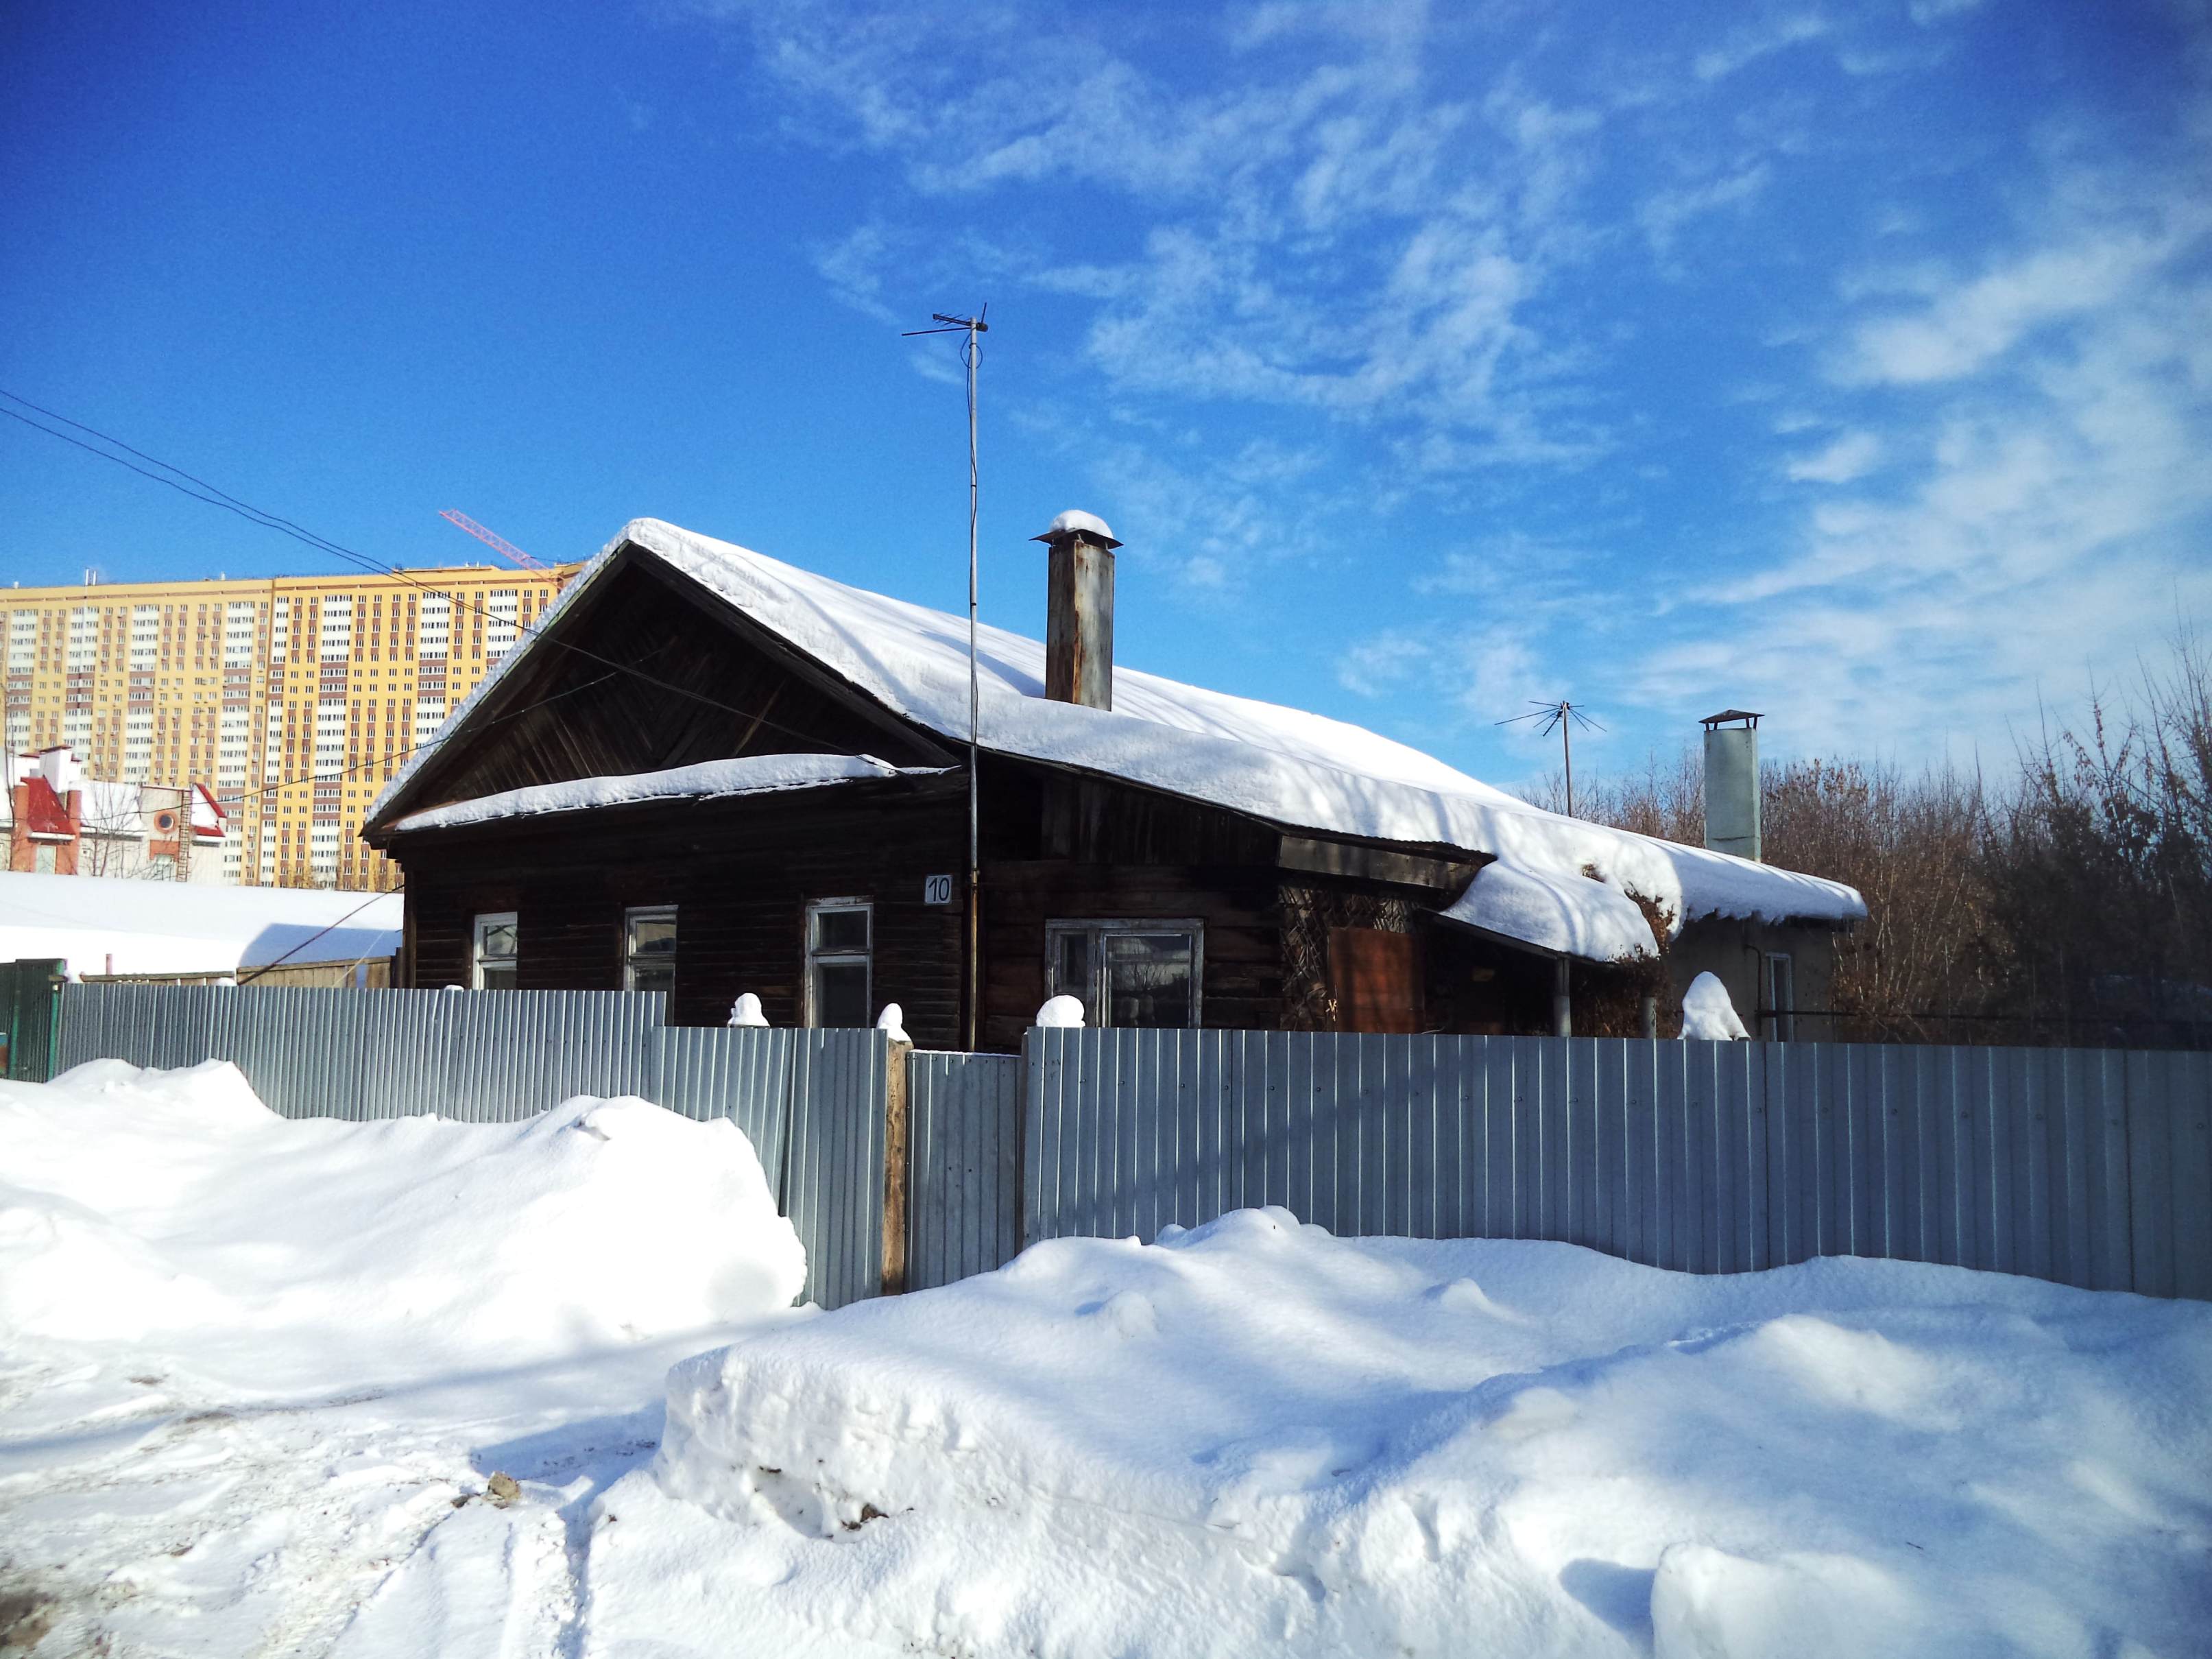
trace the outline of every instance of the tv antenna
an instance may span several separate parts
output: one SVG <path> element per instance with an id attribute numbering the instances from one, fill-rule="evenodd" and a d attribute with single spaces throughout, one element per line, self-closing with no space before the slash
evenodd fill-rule
<path id="1" fill-rule="evenodd" d="M 977 442 L 977 379 L 981 354 L 981 335 L 988 331 L 988 303 L 973 318 L 933 313 L 933 328 L 903 332 L 902 338 L 960 332 L 964 337 L 960 353 L 965 369 L 969 469 L 969 864 L 966 900 L 967 919 L 967 1048 L 978 1049 L 981 994 L 980 953 L 980 823 L 978 768 L 980 700 L 977 638 L 979 583 L 978 546 L 979 475 Z"/>
<path id="2" fill-rule="evenodd" d="M 1554 702 L 1532 702 L 1529 712 L 1495 722 L 1498 726 L 1530 721 L 1537 722 L 1538 736 L 1547 736 L 1556 729 L 1562 738 L 1565 785 L 1565 815 L 1574 817 L 1571 736 L 1572 728 L 1577 725 L 1587 730 L 1603 732 L 1605 728 L 1570 701 L 1563 699 Z"/>

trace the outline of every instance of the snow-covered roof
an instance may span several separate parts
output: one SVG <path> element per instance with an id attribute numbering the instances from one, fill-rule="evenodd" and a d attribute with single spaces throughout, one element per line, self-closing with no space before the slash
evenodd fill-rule
<path id="1" fill-rule="evenodd" d="M 343 961 L 392 953 L 400 946 L 404 902 L 400 895 L 228 886 L 106 877 L 0 872 L 0 960 L 64 957 L 73 974 L 211 973 L 268 965 L 284 957 L 293 963 Z"/>
<path id="2" fill-rule="evenodd" d="M 1613 887 L 1577 875 L 1566 876 L 1529 871 L 1500 861 L 1483 866 L 1463 896 L 1439 914 L 1445 919 L 1560 955 L 1604 963 L 1657 954 L 1656 942 L 1645 916 L 1637 905 Z"/>
<path id="3" fill-rule="evenodd" d="M 519 789 L 430 809 L 398 820 L 393 828 L 407 830 L 447 829 L 477 823 L 653 800 L 712 799 L 822 787 L 847 782 L 939 775 L 944 769 L 902 769 L 867 756 L 823 754 L 772 754 L 714 761 L 645 774 L 592 778 Z"/>
<path id="4" fill-rule="evenodd" d="M 981 745 L 990 751 L 1116 778 L 1299 829 L 1368 840 L 1450 848 L 1489 856 L 1534 875 L 1577 881 L 1588 871 L 1614 889 L 1644 894 L 1681 922 L 1711 915 L 1844 923 L 1864 916 L 1864 903 L 1850 886 L 1545 811 L 1409 746 L 1347 723 L 1116 665 L 1110 712 L 1047 699 L 1043 643 L 993 626 L 979 629 Z M 632 521 L 567 587 L 532 633 L 550 628 L 593 590 L 619 550 L 630 544 L 701 586 L 892 711 L 946 738 L 965 742 L 969 702 L 967 619 L 855 587 L 653 519 Z M 536 647 L 528 641 L 495 668 L 456 711 L 447 729 L 454 732 Z M 412 757 L 382 792 L 368 817 L 377 823 L 434 750 Z"/>
<path id="5" fill-rule="evenodd" d="M 83 778 L 76 786 L 82 792 L 79 820 L 87 833 L 140 836 L 145 830 L 140 785 L 134 783 Z"/>
<path id="6" fill-rule="evenodd" d="M 220 839 L 227 833 L 228 817 L 221 805 L 202 784 L 192 786 L 189 818 L 191 827 L 194 833 L 202 836 Z"/>

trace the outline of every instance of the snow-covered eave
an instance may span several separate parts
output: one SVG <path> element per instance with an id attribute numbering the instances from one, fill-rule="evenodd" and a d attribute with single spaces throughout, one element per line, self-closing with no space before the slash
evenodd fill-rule
<path id="1" fill-rule="evenodd" d="M 612 775 L 531 787 L 442 805 L 406 815 L 380 829 L 380 836 L 396 836 L 567 815 L 666 804 L 696 803 L 790 793 L 858 783 L 893 782 L 943 776 L 943 769 L 897 767 L 869 756 L 772 754 L 696 763 L 650 773 Z"/>
<path id="2" fill-rule="evenodd" d="M 1437 913 L 1440 920 L 1470 929 L 1487 938 L 1553 959 L 1565 957 L 1602 964 L 1655 957 L 1660 948 L 1644 910 L 1615 888 L 1583 876 L 1530 870 L 1499 860 L 1486 865 L 1454 902 Z"/>
<path id="3" fill-rule="evenodd" d="M 474 712 L 493 696 L 521 661 L 539 648 L 542 639 L 556 627 L 587 592 L 594 590 L 614 566 L 618 554 L 631 544 L 628 526 L 584 566 L 527 629 L 522 631 L 518 642 L 448 714 L 437 738 L 411 752 L 374 799 L 363 819 L 362 839 L 389 828 L 387 819 L 395 820 L 404 796 L 450 739 L 462 732 Z"/>

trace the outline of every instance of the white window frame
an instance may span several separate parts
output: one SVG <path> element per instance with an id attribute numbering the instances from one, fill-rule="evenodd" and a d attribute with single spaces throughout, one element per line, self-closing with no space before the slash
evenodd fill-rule
<path id="1" fill-rule="evenodd" d="M 1185 918 L 1054 918 L 1046 923 L 1046 963 L 1048 994 L 1078 994 L 1085 1005 L 1086 1020 L 1104 1027 L 1111 1024 L 1106 984 L 1104 938 L 1111 934 L 1188 934 L 1192 939 L 1190 1015 L 1188 1029 L 1199 1029 L 1202 1024 L 1202 990 L 1204 981 L 1205 929 L 1202 919 Z M 1060 938 L 1077 932 L 1097 936 L 1091 951 L 1091 988 L 1084 993 L 1066 992 L 1057 982 Z"/>
<path id="2" fill-rule="evenodd" d="M 626 992 L 638 989 L 635 982 L 638 960 L 634 941 L 634 930 L 638 921 L 667 920 L 673 927 L 678 923 L 678 907 L 672 903 L 629 907 L 624 909 L 620 944 L 623 988 Z M 668 963 L 672 981 L 671 992 L 676 969 L 675 953 L 672 952 Z M 677 928 L 677 946 L 680 952 L 681 933 L 679 925 Z"/>
<path id="3" fill-rule="evenodd" d="M 514 930 L 516 939 L 515 967 L 514 970 L 519 981 L 520 934 L 518 913 L 514 911 L 475 914 L 472 922 L 472 938 L 470 963 L 470 985 L 471 989 L 483 990 L 489 988 L 484 982 L 484 946 L 486 933 L 494 927 L 505 927 Z"/>
<path id="4" fill-rule="evenodd" d="M 811 1029 L 820 1026 L 820 995 L 817 970 L 821 967 L 860 965 L 866 975 L 865 1009 L 875 1007 L 872 962 L 875 935 L 872 898 L 866 896 L 848 896 L 811 900 L 806 905 L 803 933 L 804 954 L 805 1023 Z M 816 943 L 816 919 L 823 914 L 858 912 L 867 917 L 868 945 L 865 951 L 818 949 Z"/>
<path id="5" fill-rule="evenodd" d="M 1796 1011 L 1793 954 L 1786 951 L 1765 951 L 1761 962 L 1760 1001 L 1763 1008 L 1765 1032 L 1769 1040 L 1782 1042 L 1794 1041 Z"/>

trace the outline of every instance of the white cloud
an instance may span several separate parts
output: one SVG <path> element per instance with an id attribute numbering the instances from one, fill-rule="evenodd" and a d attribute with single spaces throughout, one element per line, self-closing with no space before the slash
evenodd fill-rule
<path id="1" fill-rule="evenodd" d="M 840 301 L 875 320 L 893 326 L 903 319 L 883 301 L 883 280 L 885 270 L 896 267 L 890 254 L 890 237 L 881 225 L 871 223 L 857 228 L 840 240 L 815 247 L 812 257 L 815 268 Z"/>
<path id="2" fill-rule="evenodd" d="M 1793 481 L 1838 484 L 1849 483 L 1867 474 L 1879 463 L 1884 448 L 1881 439 L 1868 431 L 1846 432 L 1818 452 L 1790 460 L 1785 468 L 1787 477 Z"/>
<path id="3" fill-rule="evenodd" d="M 2014 162 L 1930 154 L 1866 185 L 1832 236 L 1802 236 L 1806 147 L 1832 161 L 1840 118 L 1866 156 L 1897 157 L 1869 136 L 1885 89 L 1834 71 L 1925 67 L 1957 44 L 1859 15 L 1787 9 L 1697 47 L 1578 39 L 1551 13 L 1267 3 L 1212 20 L 1042 12 L 1020 3 L 854 9 L 767 3 L 743 9 L 758 61 L 789 97 L 788 134 L 877 169 L 863 227 L 817 251 L 817 267 L 845 303 L 890 321 L 901 283 L 988 274 L 994 292 L 1048 303 L 1074 345 L 1018 418 L 1081 475 L 1145 563 L 1193 596 L 1252 589 L 1254 570 L 1387 544 L 1412 500 L 1491 526 L 1571 526 L 1562 538 L 1415 528 L 1429 564 L 1406 619 L 1352 642 L 1333 665 L 1347 690 L 1462 731 L 1568 692 L 1679 722 L 1714 701 L 1775 705 L 1799 737 L 1860 749 L 1867 733 L 1998 729 L 2051 665 L 2124 647 L 2156 606 L 2205 599 L 2203 550 L 2212 364 L 2202 133 L 2186 164 L 2096 164 L 2057 123 Z M 1696 252 L 1695 337 L 1729 356 L 1723 371 L 1680 355 L 1613 373 L 1655 313 L 1652 275 Z M 1977 248 L 1959 210 L 2001 188 L 2019 212 L 2008 240 Z M 1880 259 L 1806 280 L 1851 234 L 1880 236 Z M 1776 220 L 1779 240 L 1701 239 L 1738 213 Z M 1920 0 L 1913 21 L 1932 26 L 1966 7 Z M 1756 429 L 1732 452 L 1715 431 L 1735 417 Z M 1722 379 L 1758 382 L 1733 416 Z"/>
<path id="4" fill-rule="evenodd" d="M 1700 183 L 1663 191 L 1646 199 L 1638 211 L 1638 218 L 1655 253 L 1663 257 L 1671 252 L 1677 234 L 1689 221 L 1724 209 L 1741 208 L 1756 198 L 1771 179 L 1771 170 L 1766 163 L 1759 161 Z"/>
<path id="5" fill-rule="evenodd" d="M 1850 383 L 1919 383 L 1957 379 L 1981 368 L 2044 326 L 2112 307 L 2160 268 L 2201 243 L 2212 220 L 2202 205 L 2183 199 L 2152 210 L 2160 222 L 2148 231 L 2122 231 L 2085 214 L 2063 241 L 2032 249 L 1965 281 L 1942 286 L 1917 309 L 1868 319 L 1855 330 L 1835 368 L 1839 378 Z"/>
<path id="6" fill-rule="evenodd" d="M 1912 21 L 1922 27 L 1929 27 L 1978 9 L 1985 0 L 1911 0 L 1908 11 Z"/>
<path id="7" fill-rule="evenodd" d="M 1338 684 L 1356 695 L 1373 698 L 1386 697 L 1419 711 L 1416 724 L 1434 732 L 1474 725 L 1486 728 L 1522 715 L 1532 703 L 1556 697 L 1554 673 L 1541 662 L 1525 630 L 1509 623 L 1465 629 L 1389 629 L 1370 635 L 1346 648 L 1336 660 Z M 1508 726 L 1504 736 L 1526 741 L 1530 733 Z"/>
<path id="8" fill-rule="evenodd" d="M 994 224 L 1006 275 L 1018 283 L 1091 302 L 1085 353 L 1123 397 L 1234 401 L 1398 428 L 1401 454 L 1416 469 L 1540 463 L 1586 455 L 1601 439 L 1601 424 L 1558 396 L 1571 356 L 1534 319 L 1559 269 L 1589 255 L 1593 241 L 1577 216 L 1602 118 L 1524 85 L 1508 60 L 1473 86 L 1433 75 L 1440 22 L 1423 6 L 1265 6 L 1242 13 L 1216 36 L 1234 71 L 1189 86 L 1144 48 L 1145 26 L 1104 26 L 1007 5 L 954 14 L 922 7 L 880 13 L 772 3 L 706 9 L 741 22 L 761 64 L 800 101 L 808 143 L 854 143 L 888 156 L 913 191 L 954 203 L 1030 186 L 1105 191 L 1127 213 L 1116 233 L 1068 247 L 1064 233 L 1032 239 Z M 876 316 L 881 306 L 881 216 L 816 259 L 842 299 Z"/>
<path id="9" fill-rule="evenodd" d="M 2038 223 L 2045 239 L 1947 286 L 1916 279 L 1917 340 L 1846 324 L 1846 349 L 1864 355 L 1879 340 L 1881 430 L 1854 427 L 1821 451 L 1785 463 L 1789 477 L 1841 487 L 1807 509 L 1783 556 L 1711 582 L 1674 637 L 1636 659 L 1622 679 L 1628 694 L 1656 704 L 1683 703 L 1714 694 L 1785 710 L 1798 743 L 1857 753 L 1875 746 L 1925 755 L 1950 737 L 2008 761 L 2008 726 L 2049 695 L 2069 700 L 2097 672 L 2118 672 L 2178 618 L 2212 614 L 2212 469 L 2204 459 L 2212 417 L 2212 273 L 2184 254 L 2202 242 L 2192 209 L 2178 198 L 2153 213 L 2159 181 L 2119 173 L 2057 178 Z M 2100 246 L 2082 201 L 2133 205 L 2151 221 L 2137 235 Z M 1882 296 L 1900 291 L 1893 282 L 1861 290 Z"/>
<path id="10" fill-rule="evenodd" d="M 1372 698 L 1397 689 L 1425 671 L 1432 653 L 1428 643 L 1406 630 L 1387 630 L 1354 643 L 1339 656 L 1336 665 L 1337 683 L 1357 695 Z"/>
<path id="11" fill-rule="evenodd" d="M 1832 26 L 1825 17 L 1811 11 L 1778 15 L 1739 29 L 1724 42 L 1695 56 L 1692 69 L 1698 80 L 1711 82 L 1722 79 L 1771 54 L 1824 37 L 1831 32 Z"/>

